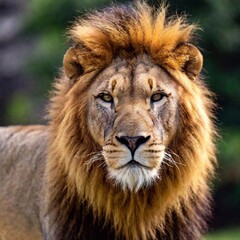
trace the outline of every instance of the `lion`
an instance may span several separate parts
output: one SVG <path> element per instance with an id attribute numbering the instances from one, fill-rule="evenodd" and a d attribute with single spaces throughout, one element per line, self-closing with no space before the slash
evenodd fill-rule
<path id="1" fill-rule="evenodd" d="M 48 240 L 71 239 L 115 239 L 140 240 L 157 239 L 179 240 L 200 239 L 207 229 L 207 222 L 210 214 L 211 196 L 210 184 L 216 163 L 215 144 L 216 134 L 213 94 L 207 87 L 201 73 L 204 58 L 195 44 L 197 25 L 188 23 L 185 16 L 167 16 L 167 7 L 162 5 L 157 9 L 141 1 L 127 5 L 113 5 L 105 9 L 88 14 L 75 22 L 68 32 L 73 46 L 65 53 L 61 75 L 56 81 L 49 105 L 49 123 L 45 126 L 13 126 L 1 128 L 0 132 L 0 180 L 0 239 L 44 239 Z"/>

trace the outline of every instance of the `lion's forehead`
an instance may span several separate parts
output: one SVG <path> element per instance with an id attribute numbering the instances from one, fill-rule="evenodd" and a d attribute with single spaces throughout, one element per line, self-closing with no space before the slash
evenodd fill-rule
<path id="1" fill-rule="evenodd" d="M 168 74 L 164 70 L 158 66 L 150 62 L 146 61 L 137 61 L 134 63 L 128 62 L 126 59 L 121 62 L 115 62 L 110 66 L 103 71 L 96 81 L 95 88 L 100 91 L 102 90 L 106 90 L 113 94 L 117 96 L 124 96 L 128 95 L 133 96 L 135 92 L 137 97 L 142 96 L 149 94 L 153 91 L 158 89 L 162 89 L 169 93 L 174 89 L 174 84 L 172 80 Z"/>

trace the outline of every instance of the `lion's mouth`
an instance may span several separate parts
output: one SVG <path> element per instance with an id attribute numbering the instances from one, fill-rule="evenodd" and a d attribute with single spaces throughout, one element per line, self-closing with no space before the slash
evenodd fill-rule
<path id="1" fill-rule="evenodd" d="M 154 179 L 158 179 L 158 169 L 155 167 L 149 167 L 134 159 L 133 159 L 120 166 L 117 168 L 109 168 L 109 175 L 108 175 L 110 179 L 114 181 L 114 183 L 120 184 L 124 190 L 126 189 L 137 191 L 144 186 L 149 186 L 153 183 Z"/>
<path id="2" fill-rule="evenodd" d="M 133 159 L 131 160 L 124 165 L 118 168 L 119 169 L 125 168 L 126 167 L 131 168 L 135 168 L 142 167 L 147 169 L 151 169 L 151 168 L 145 165 L 144 165 L 137 161 Z"/>

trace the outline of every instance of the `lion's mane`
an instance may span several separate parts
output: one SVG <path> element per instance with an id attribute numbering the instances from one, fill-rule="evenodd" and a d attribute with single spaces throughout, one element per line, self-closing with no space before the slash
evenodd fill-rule
<path id="1" fill-rule="evenodd" d="M 156 10 L 143 2 L 131 5 L 124 6 L 113 6 L 102 11 L 97 11 L 77 21 L 69 31 L 71 39 L 78 48 L 77 56 L 83 67 L 83 73 L 77 81 L 69 83 L 69 79 L 64 74 L 55 85 L 56 89 L 52 97 L 50 107 L 51 129 L 50 152 L 47 167 L 47 212 L 49 216 L 52 234 L 58 239 L 94 239 L 98 237 L 102 239 L 199 239 L 206 228 L 206 218 L 209 214 L 210 191 L 209 180 L 213 174 L 215 162 L 215 148 L 214 141 L 216 133 L 213 121 L 213 110 L 214 106 L 211 95 L 200 76 L 193 80 L 183 71 L 186 61 L 185 48 L 175 52 L 176 47 L 184 43 L 193 43 L 196 26 L 187 23 L 184 17 L 167 17 L 165 7 Z M 106 181 L 106 169 L 98 163 L 85 164 L 92 153 L 99 151 L 99 147 L 91 137 L 86 120 L 87 110 L 87 98 L 89 86 L 94 82 L 94 78 L 103 68 L 107 67 L 116 56 L 127 57 L 140 54 L 148 54 L 156 64 L 164 68 L 175 80 L 181 90 L 179 102 L 179 124 L 175 138 L 168 148 L 174 153 L 173 157 L 179 164 L 173 167 L 163 167 L 161 177 L 152 187 L 135 192 L 124 191 Z"/>

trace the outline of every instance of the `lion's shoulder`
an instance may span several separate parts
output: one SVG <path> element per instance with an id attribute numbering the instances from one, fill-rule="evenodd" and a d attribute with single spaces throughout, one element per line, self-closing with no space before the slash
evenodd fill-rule
<path id="1" fill-rule="evenodd" d="M 4 229 L 0 231 L 0 238 L 12 239 L 7 233 L 10 232 L 22 239 L 39 239 L 40 234 L 39 230 L 35 228 L 39 224 L 38 215 L 39 215 L 38 211 L 40 199 L 39 198 L 43 182 L 43 175 L 45 167 L 48 142 L 48 126 L 20 126 L 0 127 L 0 228 Z M 17 228 L 20 223 L 22 227 L 22 229 Z M 35 236 L 31 238 L 28 238 L 27 236 Z"/>
<path id="2" fill-rule="evenodd" d="M 3 168 L 6 164 L 10 165 L 9 160 L 13 164 L 19 160 L 23 159 L 23 158 L 27 159 L 37 155 L 44 151 L 45 146 L 48 139 L 48 127 L 41 125 L 33 125 L 31 126 L 18 126 L 0 127 L 0 164 Z"/>
<path id="3" fill-rule="evenodd" d="M 48 127 L 39 125 L 35 125 L 33 126 L 20 126 L 0 127 L 0 180 L 5 177 L 11 174 L 18 172 L 23 169 L 23 165 L 27 167 L 26 171 L 31 168 L 38 164 L 41 160 L 45 158 L 47 145 L 48 141 Z"/>

